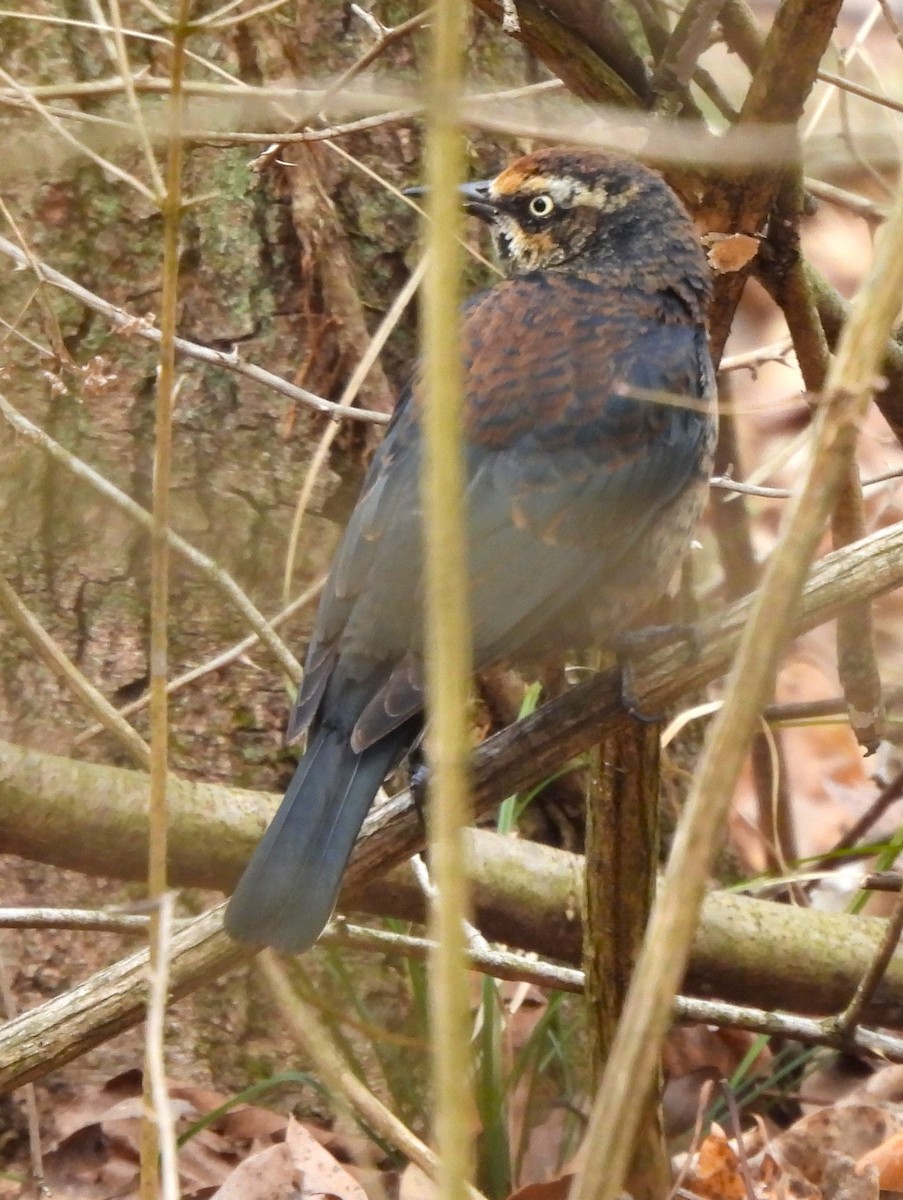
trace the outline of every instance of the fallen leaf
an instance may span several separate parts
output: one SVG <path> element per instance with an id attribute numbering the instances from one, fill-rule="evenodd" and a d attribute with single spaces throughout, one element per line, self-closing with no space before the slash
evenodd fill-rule
<path id="1" fill-rule="evenodd" d="M 747 1190 L 741 1171 L 739 1158 L 723 1131 L 717 1125 L 713 1125 L 711 1131 L 702 1142 L 687 1175 L 686 1188 L 706 1200 L 746 1200 Z"/>
<path id="2" fill-rule="evenodd" d="M 903 1192 L 903 1132 L 899 1132 L 860 1157 L 857 1163 L 857 1168 L 875 1167 L 881 1190 L 888 1191 Z"/>
<path id="3" fill-rule="evenodd" d="M 566 1200 L 574 1178 L 573 1174 L 566 1174 L 556 1179 L 540 1183 L 532 1183 L 516 1190 L 509 1195 L 508 1200 Z"/>
<path id="4" fill-rule="evenodd" d="M 868 1151 L 878 1146 L 899 1130 L 901 1122 L 894 1113 L 873 1105 L 839 1105 L 814 1112 L 802 1118 L 772 1142 L 769 1151 L 786 1165 L 795 1166 L 812 1184 L 821 1185 L 829 1155 L 833 1152 L 858 1160 Z"/>
<path id="5" fill-rule="evenodd" d="M 367 1200 L 366 1193 L 352 1177 L 301 1123 L 290 1117 L 286 1130 L 286 1141 L 252 1155 L 239 1164 L 210 1200 L 295 1200 L 301 1192 L 306 1197 L 314 1195 L 336 1196 L 343 1200 Z"/>

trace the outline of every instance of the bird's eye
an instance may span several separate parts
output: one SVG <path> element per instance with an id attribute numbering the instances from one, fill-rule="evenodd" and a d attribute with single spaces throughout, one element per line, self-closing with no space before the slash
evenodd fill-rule
<path id="1" fill-rule="evenodd" d="M 532 198 L 529 203 L 529 211 L 533 216 L 541 218 L 549 216 L 555 207 L 552 198 L 546 194 L 541 194 Z"/>

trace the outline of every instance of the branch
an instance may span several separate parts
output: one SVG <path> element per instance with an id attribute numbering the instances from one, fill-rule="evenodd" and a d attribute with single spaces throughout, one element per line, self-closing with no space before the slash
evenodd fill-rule
<path id="1" fill-rule="evenodd" d="M 144 878 L 147 776 L 118 768 L 54 758 L 0 742 L 0 842 L 8 852 L 71 869 L 97 873 L 97 855 L 106 847 L 116 847 L 104 871 L 118 878 Z M 569 690 L 478 747 L 472 763 L 477 816 L 484 815 L 504 796 L 540 783 L 566 763 L 598 742 L 600 734 L 624 724 L 620 671 L 610 669 Z M 272 810 L 272 800 L 261 793 L 172 779 L 174 848 L 169 867 L 174 883 L 222 888 L 233 883 Z M 641 710 L 660 712 L 721 674 L 731 660 L 751 603 L 746 597 L 700 623 L 669 644 L 634 654 L 629 663 L 632 691 Z M 824 557 L 814 568 L 803 594 L 794 627 L 797 634 L 830 620 L 850 602 L 880 595 L 903 583 L 903 521 Z M 370 878 L 422 849 L 422 826 L 407 796 L 403 794 L 372 813 L 348 876 L 350 881 Z M 197 864 L 189 846 L 203 846 L 202 862 Z M 73 836 L 78 828 L 91 830 L 92 837 Z"/>
<path id="2" fill-rule="evenodd" d="M 675 1017 L 735 1025 L 767 1032 L 788 1031 L 780 1022 L 792 1019 L 794 1036 L 824 1044 L 842 1044 L 827 1024 L 808 1018 L 778 1018 L 777 1026 L 764 1022 L 763 1009 L 797 1009 L 808 1014 L 834 1012 L 848 999 L 880 942 L 886 922 L 878 918 L 825 913 L 724 893 L 707 897 L 685 987 L 710 997 L 713 992 L 743 1004 L 742 1009 L 719 1001 L 677 999 Z M 476 830 L 470 833 L 469 860 L 472 864 L 480 924 L 487 936 L 576 963 L 580 960 L 580 927 L 574 915 L 574 899 L 580 894 L 582 858 L 561 851 Z M 147 951 L 143 949 L 0 1028 L 0 1089 L 9 1090 L 45 1074 L 145 1019 Z M 185 924 L 173 937 L 171 965 L 172 996 L 178 998 L 252 957 L 252 950 L 231 941 L 221 930 L 222 905 Z M 423 895 L 409 872 L 376 882 L 371 889 L 369 907 L 409 919 L 422 918 Z M 903 963 L 893 961 L 867 1014 L 876 1023 L 899 1025 L 903 1019 Z M 538 983 L 575 990 L 582 985 L 575 973 L 540 969 Z M 522 978 L 511 955 L 495 955 L 493 960 L 474 963 L 502 977 Z M 876 1046 L 874 1033 L 859 1029 L 843 1046 L 893 1052 L 894 1046 Z M 216 824 L 192 844 L 199 869 L 206 849 L 218 840 Z M 350 932 L 341 924 L 326 940 L 346 940 Z M 365 936 L 380 950 L 379 935 L 368 929 Z M 180 802 L 175 798 L 172 809 L 178 819 Z M 360 887 L 360 870 L 349 871 Z M 86 921 L 73 915 L 80 928 Z"/>
<path id="3" fill-rule="evenodd" d="M 144 875 L 147 777 L 135 772 L 58 759 L 0 742 L 0 843 L 11 853 L 97 873 L 96 855 L 103 847 L 116 848 L 110 874 L 138 878 Z M 475 816 L 483 815 L 509 793 L 539 783 L 561 765 L 598 742 L 600 732 L 623 724 L 620 672 L 610 670 L 569 691 L 483 744 L 473 758 Z M 147 954 L 143 951 L 0 1029 L 0 1086 L 17 1086 L 67 1061 L 142 1019 Z M 272 799 L 255 793 L 172 779 L 172 881 L 217 886 L 236 877 L 272 811 Z M 657 711 L 720 674 L 730 660 L 751 604 L 746 599 L 696 626 L 691 637 L 637 656 L 632 665 L 634 694 L 644 711 Z M 821 559 L 804 590 L 794 627 L 797 634 L 831 618 L 851 600 L 880 594 L 903 582 L 903 522 Z M 372 811 L 347 873 L 344 902 L 359 896 L 366 884 L 423 847 L 422 824 L 406 793 Z M 233 943 L 220 931 L 218 909 L 174 935 L 172 985 L 176 996 L 251 956 L 250 949 Z M 852 931 L 868 929 L 862 917 L 847 936 L 830 939 L 830 958 L 836 964 L 839 946 L 852 946 Z M 380 895 L 389 894 L 385 881 L 379 881 Z"/>
<path id="4" fill-rule="evenodd" d="M 184 357 L 223 369 L 266 386 L 276 393 L 336 418 L 343 417 L 367 423 L 386 424 L 389 418 L 386 414 L 335 404 L 254 364 L 243 361 L 235 350 L 225 352 L 175 336 L 173 343 L 177 352 Z M 127 336 L 137 336 L 155 344 L 160 344 L 161 332 L 148 319 L 131 314 L 109 302 L 48 265 L 39 262 L 36 267 L 39 279 L 59 289 L 109 321 L 113 328 Z M 35 264 L 23 250 L 14 243 L 0 235 L 0 253 L 13 260 L 21 268 L 31 269 Z"/>

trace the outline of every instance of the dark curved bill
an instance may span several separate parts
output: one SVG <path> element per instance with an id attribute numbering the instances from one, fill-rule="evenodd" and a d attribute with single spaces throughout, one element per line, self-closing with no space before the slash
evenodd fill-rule
<path id="1" fill-rule="evenodd" d="M 489 200 L 490 180 L 482 180 L 459 185 L 458 192 L 462 199 L 467 212 L 485 221 L 491 221 L 496 215 L 499 208 Z M 424 185 L 404 188 L 402 195 L 413 197 L 418 197 L 426 195 L 429 189 Z"/>

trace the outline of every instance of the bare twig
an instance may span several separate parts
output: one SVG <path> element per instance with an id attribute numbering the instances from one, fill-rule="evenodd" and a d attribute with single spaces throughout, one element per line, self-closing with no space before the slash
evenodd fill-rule
<path id="1" fill-rule="evenodd" d="M 850 191 L 830 183 L 807 176 L 804 181 L 807 191 L 817 197 L 862 217 L 873 225 L 883 223 L 888 214 L 887 205 L 882 205 Z"/>
<path id="2" fill-rule="evenodd" d="M 183 206 L 183 87 L 192 0 L 178 0 L 171 28 L 173 41 L 166 125 L 167 138 L 165 177 L 158 176 L 159 205 L 162 218 L 162 242 L 159 363 L 156 381 L 155 426 L 150 534 L 150 611 L 149 656 L 151 753 L 148 816 L 148 896 L 153 905 L 150 927 L 150 1004 L 156 996 L 160 1009 L 153 1024 L 149 1015 L 149 1033 L 145 1047 L 145 1071 L 142 1089 L 146 1108 L 141 1129 L 139 1194 L 142 1200 L 155 1200 L 162 1186 L 164 1200 L 178 1200 L 178 1180 L 175 1165 L 175 1140 L 165 1080 L 162 1039 L 167 990 L 165 985 L 167 965 L 162 955 L 167 948 L 166 907 L 168 830 L 169 716 L 167 689 L 169 666 L 170 493 L 172 470 L 173 412 L 177 394 L 175 345 L 180 265 L 180 236 Z M 117 0 L 113 0 L 114 19 L 118 17 Z M 154 156 L 148 141 L 147 153 Z"/>
<path id="3" fill-rule="evenodd" d="M 258 957 L 258 966 L 284 1020 L 295 1039 L 312 1058 L 336 1101 L 343 1099 L 377 1132 L 398 1149 L 432 1179 L 441 1177 L 442 1166 L 438 1156 L 418 1138 L 371 1092 L 339 1057 L 328 1033 L 322 1026 L 312 1006 L 304 1004 L 292 988 L 283 968 L 272 951 L 266 950 Z M 468 1200 L 486 1200 L 473 1186 L 464 1186 L 461 1193 Z"/>
<path id="4" fill-rule="evenodd" d="M 0 576 L 0 607 L 10 621 L 28 641 L 32 648 L 99 721 L 102 728 L 113 734 L 140 766 L 147 768 L 150 764 L 150 749 L 144 740 L 110 704 L 100 691 L 88 680 L 44 629 L 4 577 Z"/>
<path id="5" fill-rule="evenodd" d="M 194 547 L 179 535 L 169 530 L 166 536 L 170 546 L 219 588 L 242 614 L 294 683 L 301 681 L 302 671 L 300 665 L 263 616 L 231 576 L 209 557 Z M 18 433 L 39 447 L 78 478 L 89 485 L 146 530 L 150 528 L 152 515 L 83 461 L 68 451 L 14 408 L 4 395 L 0 394 L 0 413 Z"/>
<path id="6" fill-rule="evenodd" d="M 102 169 L 133 188 L 146 199 L 156 204 L 157 195 L 134 175 L 122 169 L 108 159 L 99 155 L 82 140 L 74 136 L 60 120 L 47 110 L 45 105 L 0 66 L 0 77 L 11 91 L 27 104 L 68 144 L 75 148 Z"/>
<path id="7" fill-rule="evenodd" d="M 868 969 L 861 980 L 849 1005 L 837 1019 L 836 1028 L 841 1035 L 846 1035 L 857 1026 L 887 971 L 890 961 L 898 949 L 903 928 L 903 891 L 896 900 L 892 913 L 886 922 L 885 931 L 881 942 Z"/>
<path id="8" fill-rule="evenodd" d="M 169 970 L 173 925 L 173 894 L 165 891 L 158 899 L 150 922 L 156 941 L 148 955 L 149 992 L 146 1025 L 145 1066 L 148 1077 L 148 1090 L 152 1103 L 152 1111 L 146 1116 L 154 1123 L 160 1154 L 160 1200 L 180 1200 L 174 1115 L 167 1085 L 164 1044 L 165 1018 L 168 998 Z"/>
<path id="9" fill-rule="evenodd" d="M 793 350 L 792 340 L 788 336 L 768 345 L 750 351 L 729 356 L 722 357 L 718 367 L 719 375 L 743 369 L 748 369 L 754 373 L 758 367 L 766 363 L 775 361 L 787 364 L 787 357 Z"/>
<path id="10" fill-rule="evenodd" d="M 377 424 L 386 424 L 389 416 L 357 408 L 339 406 L 264 369 L 240 359 L 236 351 L 224 352 L 175 336 L 173 343 L 178 353 L 191 359 L 224 369 L 270 388 L 277 393 L 320 412 Z M 39 278 L 63 291 L 106 318 L 114 328 L 129 336 L 133 335 L 159 345 L 161 332 L 146 318 L 137 317 L 110 303 L 44 263 L 39 261 Z M 22 266 L 32 265 L 24 251 L 6 238 L 0 237 L 0 252 Z"/>
<path id="11" fill-rule="evenodd" d="M 888 96 L 877 92 L 846 77 L 827 71 L 821 70 L 817 73 L 819 80 L 828 83 L 842 91 L 861 97 L 892 111 L 903 113 L 903 102 L 895 100 Z"/>
<path id="12" fill-rule="evenodd" d="M 423 452 L 420 470 L 423 507 L 425 676 L 428 723 L 426 741 L 430 770 L 430 860 L 438 891 L 430 923 L 437 945 L 429 973 L 430 1044 L 434 1098 L 433 1128 L 438 1158 L 438 1200 L 462 1200 L 473 1192 L 470 1075 L 460 1073 L 470 1047 L 470 997 L 466 974 L 465 923 L 471 901 L 463 831 L 471 820 L 469 703 L 473 653 L 469 606 L 463 429 L 464 379 L 459 336 L 461 261 L 458 244 L 462 213 L 456 188 L 462 176 L 463 147 L 460 111 L 466 12 L 462 0 L 437 0 L 432 28 L 427 104 L 427 267 L 422 300 L 423 414 Z"/>
<path id="13" fill-rule="evenodd" d="M 380 57 L 392 43 L 423 27 L 431 18 L 431 9 L 416 14 L 392 29 L 383 29 L 376 44 L 333 81 L 318 100 L 316 108 L 307 112 L 292 128 L 290 132 L 300 132 L 307 123 L 319 112 L 325 111 L 330 100 L 343 90 L 351 80 Z M 255 170 L 262 170 L 273 163 L 281 154 L 284 141 L 280 140 L 270 146 L 249 165 Z"/>
<path id="14" fill-rule="evenodd" d="M 903 49 L 903 31 L 892 6 L 891 0 L 878 0 L 885 21 L 892 31 L 899 46 Z"/>
<path id="15" fill-rule="evenodd" d="M 812 864 L 812 870 L 817 871 L 830 870 L 836 867 L 839 856 L 845 851 L 856 846 L 890 807 L 903 797 L 903 770 L 901 770 L 880 790 L 878 795 L 865 812 L 850 826 L 825 855 Z"/>
<path id="16" fill-rule="evenodd" d="M 685 7 L 656 67 L 652 80 L 652 86 L 655 93 L 685 92 L 696 69 L 698 59 L 707 47 L 713 26 L 719 15 L 724 0 L 691 0 Z"/>
<path id="17" fill-rule="evenodd" d="M 260 642 L 258 633 L 252 633 L 229 648 L 198 666 L 169 681 L 166 694 L 170 695 L 239 659 L 248 650 Z M 317 599 L 326 580 L 323 576 L 285 607 L 268 622 L 271 628 L 276 629 L 296 613 Z M 126 717 L 143 710 L 149 703 L 149 693 L 117 710 L 120 717 Z M 73 746 L 83 745 L 104 731 L 105 726 L 97 724 L 85 730 L 73 739 Z"/>
<path id="18" fill-rule="evenodd" d="M 351 405 L 394 328 L 422 281 L 427 260 L 423 256 L 388 310 L 346 385 L 339 402 L 343 406 Z M 283 579 L 283 599 L 290 594 L 294 572 L 296 550 L 299 543 L 302 522 L 319 473 L 326 461 L 330 447 L 341 427 L 337 422 L 332 422 L 321 437 L 312 458 L 298 498 L 289 536 Z"/>
<path id="19" fill-rule="evenodd" d="M 750 484 L 735 479 L 729 475 L 723 476 L 713 476 L 710 480 L 710 486 L 718 489 L 767 498 L 784 499 L 791 499 L 796 493 L 791 489 Z M 903 468 L 897 468 L 858 482 L 862 490 L 903 478 Z"/>
<path id="20" fill-rule="evenodd" d="M 0 908 L 0 928 L 17 929 L 51 929 L 138 934 L 146 936 L 150 919 L 147 914 L 127 913 L 117 914 L 100 910 L 87 910 L 40 907 L 25 907 L 21 908 Z"/>
<path id="21" fill-rule="evenodd" d="M 141 146 L 145 162 L 157 196 L 161 198 L 165 195 L 166 187 L 164 179 L 159 167 L 135 87 L 135 78 L 129 61 L 119 0 L 108 0 L 112 22 L 112 54 L 114 66 L 118 66 L 129 109 L 132 115 L 133 129 Z M 181 41 L 180 52 L 184 53 L 184 39 L 175 39 L 174 49 Z M 166 80 L 169 85 L 168 94 L 172 93 L 172 81 Z"/>

